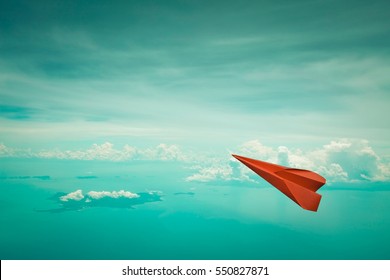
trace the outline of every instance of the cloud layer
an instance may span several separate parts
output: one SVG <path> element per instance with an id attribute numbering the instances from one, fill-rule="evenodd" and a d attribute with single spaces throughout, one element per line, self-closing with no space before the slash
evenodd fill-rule
<path id="1" fill-rule="evenodd" d="M 87 160 L 125 161 L 128 160 L 178 160 L 182 161 L 186 160 L 186 156 L 182 152 L 178 146 L 174 145 L 169 145 L 162 143 L 155 147 L 143 149 L 133 147 L 125 144 L 122 149 L 115 149 L 113 144 L 109 142 L 106 142 L 100 145 L 94 144 L 89 148 L 85 150 L 43 150 L 35 152 L 28 149 L 17 149 L 5 146 L 6 145 L 0 143 L 0 157 L 38 158 L 55 159 Z"/>
<path id="2" fill-rule="evenodd" d="M 237 154 L 287 166 L 312 170 L 322 175 L 330 182 L 377 181 L 390 181 L 390 163 L 376 153 L 367 140 L 357 139 L 339 139 L 331 141 L 319 148 L 309 149 L 300 149 L 283 146 L 273 147 L 265 145 L 258 140 L 247 141 L 237 146 L 234 150 Z M 228 154 L 207 154 L 201 150 L 196 153 L 182 149 L 175 145 L 161 144 L 151 148 L 142 149 L 127 145 L 120 149 L 116 149 L 113 144 L 107 142 L 101 145 L 95 144 L 85 150 L 53 150 L 33 151 L 29 149 L 16 149 L 0 144 L 0 157 L 38 158 L 47 159 L 116 161 L 145 160 L 170 161 L 181 161 L 185 165 L 192 165 L 191 169 L 197 170 L 194 174 L 187 176 L 186 181 L 208 182 L 213 181 L 257 181 L 256 176 L 247 168 L 238 162 Z M 93 193 L 89 196 L 107 196 L 107 193 Z M 126 195 L 125 193 L 111 193 L 112 197 Z M 77 193 L 73 193 L 75 198 L 81 197 Z"/>
<path id="3" fill-rule="evenodd" d="M 80 189 L 69 193 L 58 193 L 51 198 L 60 203 L 61 207 L 59 208 L 44 210 L 35 210 L 41 212 L 59 213 L 67 211 L 76 211 L 87 208 L 99 207 L 120 208 L 132 208 L 133 206 L 153 202 L 161 201 L 162 192 L 154 191 L 135 193 L 123 190 L 115 191 L 90 191 L 84 195 L 82 190 Z"/>
<path id="4" fill-rule="evenodd" d="M 299 149 L 290 149 L 284 146 L 280 146 L 276 148 L 267 146 L 263 144 L 258 140 L 247 141 L 239 146 L 236 153 L 244 156 L 251 157 L 278 164 L 297 168 L 313 170 L 326 178 L 330 182 L 343 182 L 362 181 L 366 180 L 373 181 L 386 181 L 390 180 L 390 164 L 381 158 L 373 149 L 366 140 L 341 139 L 336 141 L 332 141 L 320 148 L 306 151 Z M 205 166 L 198 166 L 198 172 L 188 177 L 186 181 L 198 181 L 202 182 L 223 180 L 228 181 L 234 180 L 243 181 L 252 181 L 256 178 L 250 170 L 237 162 L 235 159 L 231 158 L 229 162 L 223 161 Z"/>
<path id="5" fill-rule="evenodd" d="M 109 192 L 110 191 L 92 191 L 88 192 L 85 196 L 83 194 L 81 189 L 72 192 L 60 197 L 60 201 L 67 202 L 71 200 L 78 201 L 82 200 L 86 197 L 86 202 L 90 202 L 92 198 L 93 199 L 97 199 L 96 200 L 104 198 L 111 198 L 115 199 L 120 198 L 126 198 L 130 199 L 135 198 L 139 198 L 139 195 L 131 192 L 122 190 Z"/>
<path id="6" fill-rule="evenodd" d="M 106 191 L 92 191 L 88 192 L 88 196 L 93 199 L 99 199 L 107 197 L 112 198 L 126 198 L 130 199 L 134 198 L 138 198 L 139 196 L 138 194 L 132 193 L 128 191 L 121 190 L 119 191 L 114 191 L 110 192 Z"/>
<path id="7" fill-rule="evenodd" d="M 60 200 L 64 202 L 66 202 L 72 200 L 79 201 L 83 199 L 84 199 L 84 195 L 82 194 L 82 190 L 77 190 L 73 192 L 72 192 L 60 197 Z"/>

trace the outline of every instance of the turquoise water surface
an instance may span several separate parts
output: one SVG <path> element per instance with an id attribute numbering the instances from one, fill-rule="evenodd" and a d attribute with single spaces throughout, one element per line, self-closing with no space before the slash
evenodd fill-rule
<path id="1" fill-rule="evenodd" d="M 303 210 L 275 189 L 262 181 L 256 186 L 229 181 L 217 184 L 188 182 L 184 179 L 190 171 L 177 162 L 120 162 L 22 159 L 3 159 L 1 163 L 0 184 L 0 259 L 7 259 L 390 259 L 390 202 L 390 185 L 382 183 L 337 184 L 325 185 L 319 192 L 324 196 L 317 213 Z M 94 200 L 87 198 L 87 192 L 112 192 L 121 190 L 137 194 L 139 198 L 109 197 Z M 62 201 L 61 197 L 80 189 L 85 198 L 79 201 Z"/>

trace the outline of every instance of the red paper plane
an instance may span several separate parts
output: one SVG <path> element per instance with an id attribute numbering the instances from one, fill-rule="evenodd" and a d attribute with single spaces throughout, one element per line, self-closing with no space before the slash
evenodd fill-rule
<path id="1" fill-rule="evenodd" d="M 314 172 L 308 170 L 292 168 L 282 166 L 236 155 L 233 154 L 234 157 L 244 164 L 279 190 L 303 208 L 312 211 L 317 211 L 322 196 L 316 193 L 317 190 L 326 183 L 326 179 Z"/>

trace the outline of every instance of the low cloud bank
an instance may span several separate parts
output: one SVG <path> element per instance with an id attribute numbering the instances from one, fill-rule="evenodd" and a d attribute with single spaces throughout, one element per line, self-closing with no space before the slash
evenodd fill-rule
<path id="1" fill-rule="evenodd" d="M 300 149 L 290 149 L 284 146 L 280 146 L 276 148 L 264 145 L 258 140 L 247 141 L 239 146 L 236 150 L 237 154 L 291 167 L 312 170 L 322 175 L 330 182 L 351 182 L 368 180 L 369 181 L 390 181 L 390 164 L 382 159 L 365 140 L 340 139 L 336 141 L 332 141 L 320 148 L 308 151 L 304 151 Z M 236 159 L 232 158 L 227 162 L 222 161 L 205 166 L 197 166 L 198 172 L 186 178 L 187 181 L 197 181 L 201 182 L 218 181 L 254 181 L 256 177 L 253 172 L 241 164 Z"/>

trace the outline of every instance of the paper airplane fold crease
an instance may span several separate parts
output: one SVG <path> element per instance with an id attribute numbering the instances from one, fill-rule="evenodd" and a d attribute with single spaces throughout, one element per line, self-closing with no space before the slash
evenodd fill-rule
<path id="1" fill-rule="evenodd" d="M 291 168 L 253 159 L 233 154 L 234 157 L 275 187 L 303 208 L 312 211 L 317 211 L 322 196 L 315 192 L 326 183 L 326 179 L 314 172 L 302 169 Z"/>

